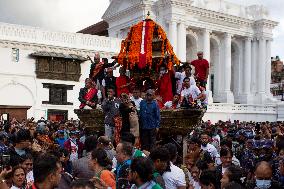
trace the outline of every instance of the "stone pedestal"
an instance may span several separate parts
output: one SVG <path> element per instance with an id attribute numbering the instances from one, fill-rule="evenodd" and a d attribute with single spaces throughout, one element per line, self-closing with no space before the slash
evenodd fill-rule
<path id="1" fill-rule="evenodd" d="M 179 135 L 186 136 L 191 129 L 200 123 L 205 112 L 205 110 L 201 109 L 181 109 L 177 110 L 161 110 L 161 114 L 160 133 L 163 135 L 171 136 L 172 135 Z M 82 109 L 75 109 L 74 111 L 82 122 L 86 124 L 87 128 L 97 132 L 104 132 L 104 113 L 100 110 L 94 109 L 96 110 Z"/>
<path id="2" fill-rule="evenodd" d="M 221 98 L 220 96 L 220 98 L 221 102 L 226 103 L 233 104 L 234 102 L 234 96 L 232 92 L 230 91 L 227 91 L 220 93 Z"/>
<path id="3" fill-rule="evenodd" d="M 281 102 L 277 104 L 277 106 L 278 112 L 277 110 L 278 114 L 277 117 L 277 121 L 284 121 L 284 103 L 282 102 Z"/>
<path id="4" fill-rule="evenodd" d="M 253 104 L 253 96 L 250 94 L 244 94 L 240 96 L 239 101 L 241 104 Z"/>

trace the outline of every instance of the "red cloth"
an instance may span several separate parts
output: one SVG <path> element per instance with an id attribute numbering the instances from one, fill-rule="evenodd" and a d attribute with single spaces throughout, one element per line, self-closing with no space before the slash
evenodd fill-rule
<path id="1" fill-rule="evenodd" d="M 84 144 L 82 142 L 81 143 L 79 139 L 76 139 L 76 141 L 78 149 L 78 158 L 81 158 L 83 153 Z M 68 139 L 68 140 L 64 142 L 64 148 L 69 152 L 71 152 L 71 139 Z"/>
<path id="2" fill-rule="evenodd" d="M 114 133 L 114 139 L 117 145 L 120 141 L 120 133 L 122 126 L 122 118 L 119 116 L 115 116 L 117 117 L 114 117 L 115 128 Z"/>
<path id="3" fill-rule="evenodd" d="M 94 70 L 93 69 L 93 73 L 92 77 L 96 77 L 98 73 L 102 70 L 104 63 L 102 62 L 100 62 L 96 64 Z"/>
<path id="4" fill-rule="evenodd" d="M 206 70 L 209 69 L 209 64 L 207 60 L 204 59 L 200 60 L 198 59 L 191 62 L 191 63 L 195 68 L 195 76 L 196 76 L 198 80 L 202 81 L 206 81 Z"/>
<path id="5" fill-rule="evenodd" d="M 145 27 L 144 43 L 144 51 L 143 55 L 140 51 L 139 58 L 138 68 L 141 69 L 145 68 L 146 64 L 146 56 L 148 39 L 149 31 L 148 33 L 149 29 L 149 25 L 148 21 L 144 21 L 146 22 Z"/>
<path id="6" fill-rule="evenodd" d="M 162 98 L 163 103 L 166 103 L 168 101 L 172 101 L 173 97 L 172 88 L 172 74 L 173 73 L 170 72 L 166 73 L 159 79 L 157 83 L 158 83 L 158 92 L 159 94 Z"/>
<path id="7" fill-rule="evenodd" d="M 90 101 L 94 96 L 95 95 L 96 95 L 98 91 L 96 88 L 92 88 L 88 91 L 90 92 L 87 92 L 85 96 L 84 95 L 84 99 L 87 101 Z M 83 103 L 82 102 L 79 108 L 81 109 L 85 107 L 87 105 Z"/>
<path id="8" fill-rule="evenodd" d="M 117 97 L 121 97 L 119 96 L 123 93 L 129 94 L 129 87 L 120 88 L 120 86 L 121 86 L 125 85 L 129 83 L 129 78 L 127 76 L 123 75 L 121 76 L 119 76 L 116 80 L 117 96 Z"/>

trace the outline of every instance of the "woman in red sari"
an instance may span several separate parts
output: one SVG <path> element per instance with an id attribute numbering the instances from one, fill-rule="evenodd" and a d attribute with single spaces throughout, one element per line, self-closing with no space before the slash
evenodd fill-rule
<path id="1" fill-rule="evenodd" d="M 80 89 L 79 96 L 79 98 L 78 98 L 81 103 L 80 107 L 78 108 L 83 109 L 95 109 L 98 101 L 97 93 L 98 91 L 95 87 L 93 82 L 90 78 L 86 78 L 85 83 L 85 87 Z"/>

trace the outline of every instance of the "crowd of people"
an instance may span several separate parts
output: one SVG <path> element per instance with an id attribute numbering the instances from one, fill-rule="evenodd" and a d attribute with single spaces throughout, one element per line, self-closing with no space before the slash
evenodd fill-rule
<path id="1" fill-rule="evenodd" d="M 31 119 L 19 121 L 15 119 L 1 123 L 0 142 L 0 189 L 91 189 L 95 188 L 102 189 L 213 189 L 273 189 L 284 188 L 284 122 L 278 122 L 257 122 L 221 121 L 213 124 L 209 121 L 203 122 L 189 132 L 187 137 L 186 154 L 180 154 L 180 146 L 177 141 L 173 140 L 169 143 L 165 141 L 160 142 L 156 141 L 160 126 L 160 109 L 176 110 L 181 108 L 202 107 L 206 106 L 206 83 L 209 69 L 207 61 L 203 59 L 202 53 L 198 53 L 198 60 L 191 62 L 195 69 L 195 73 L 192 77 L 190 64 L 186 64 L 178 71 L 173 69 L 168 70 L 167 66 L 161 65 L 158 78 L 154 78 L 150 75 L 142 78 L 135 72 L 129 79 L 124 68 L 120 68 L 120 76 L 116 78 L 112 74 L 117 64 L 100 63 L 97 55 L 92 65 L 90 76 L 85 82 L 85 87 L 80 90 L 79 99 L 81 103 L 80 109 L 101 109 L 104 113 L 105 119 L 104 124 L 105 132 L 101 135 L 88 129 L 80 120 L 72 120 L 56 122 L 42 118 L 37 121 Z"/>
<path id="2" fill-rule="evenodd" d="M 155 144 L 148 150 L 135 147 L 136 139 L 134 135 L 129 132 L 123 132 L 117 145 L 108 136 L 99 136 L 85 129 L 84 124 L 77 120 L 71 120 L 59 123 L 42 119 L 36 122 L 32 119 L 20 122 L 14 119 L 9 123 L 1 125 L 2 130 L 0 134 L 0 150 L 1 158 L 0 189 L 10 188 L 15 189 L 52 189 L 57 188 L 61 189 L 124 188 L 158 189 L 162 188 L 169 189 L 221 189 L 247 188 L 252 189 L 271 189 L 284 188 L 284 127 L 283 122 L 263 122 L 263 123 L 231 121 L 224 122 L 220 121 L 214 125 L 210 121 L 204 122 L 190 132 L 187 138 L 187 153 L 183 161 L 177 161 L 179 147 L 175 143 Z"/>

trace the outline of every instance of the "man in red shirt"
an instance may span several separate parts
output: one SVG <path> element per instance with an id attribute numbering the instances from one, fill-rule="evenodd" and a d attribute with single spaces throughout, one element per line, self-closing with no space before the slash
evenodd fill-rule
<path id="1" fill-rule="evenodd" d="M 126 75 L 126 71 L 125 68 L 121 67 L 119 70 L 120 75 L 116 80 L 117 97 L 120 98 L 120 95 L 123 93 L 129 94 L 129 86 L 131 85 L 130 80 Z"/>
<path id="2" fill-rule="evenodd" d="M 207 60 L 205 59 L 203 59 L 203 52 L 199 52 L 197 53 L 198 59 L 191 62 L 190 64 L 194 66 L 195 68 L 195 76 L 197 80 L 198 81 L 199 81 L 201 86 L 206 87 L 207 79 L 208 79 L 209 69 L 209 64 Z"/>

